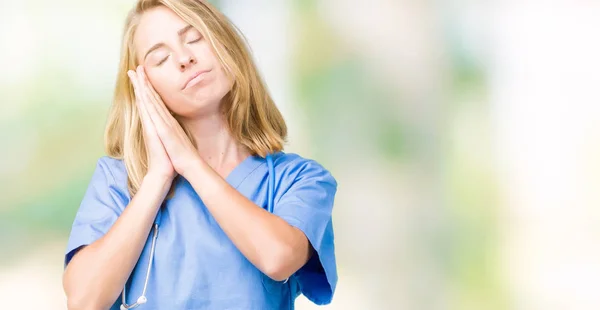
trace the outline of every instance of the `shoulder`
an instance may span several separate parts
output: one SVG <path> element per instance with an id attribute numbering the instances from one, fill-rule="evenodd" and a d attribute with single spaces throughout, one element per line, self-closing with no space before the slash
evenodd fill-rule
<path id="1" fill-rule="evenodd" d="M 322 182 L 329 183 L 335 187 L 337 187 L 337 183 L 332 173 L 321 164 L 314 159 L 303 157 L 300 155 L 293 153 L 287 153 L 281 152 L 274 155 L 273 159 L 276 172 L 282 180 L 287 180 L 291 183 L 305 179 L 312 179 L 316 178 L 321 180 Z"/>
<path id="2" fill-rule="evenodd" d="M 97 161 L 97 168 L 103 171 L 112 181 L 117 182 L 122 179 L 127 178 L 127 174 L 125 165 L 122 159 L 119 159 L 107 156 L 101 156 Z"/>
<path id="3" fill-rule="evenodd" d="M 123 160 L 107 156 L 101 156 L 97 161 L 96 166 L 96 170 L 94 173 L 94 177 L 101 177 L 105 179 L 108 186 L 113 186 L 120 191 L 124 193 L 128 193 L 127 184 L 127 171 Z"/>

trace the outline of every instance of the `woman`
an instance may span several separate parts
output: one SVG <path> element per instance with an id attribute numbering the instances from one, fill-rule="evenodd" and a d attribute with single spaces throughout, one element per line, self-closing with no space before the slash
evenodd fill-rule
<path id="1" fill-rule="evenodd" d="M 63 284 L 70 309 L 221 309 L 294 309 L 294 299 L 301 293 L 316 304 L 330 304 L 337 282 L 331 214 L 337 184 L 331 174 L 315 161 L 282 152 L 287 127 L 266 89 L 240 35 L 226 17 L 207 2 L 195 0 L 140 0 L 127 18 L 114 100 L 106 128 L 105 141 L 108 156 L 100 158 L 73 224 L 66 251 Z"/>

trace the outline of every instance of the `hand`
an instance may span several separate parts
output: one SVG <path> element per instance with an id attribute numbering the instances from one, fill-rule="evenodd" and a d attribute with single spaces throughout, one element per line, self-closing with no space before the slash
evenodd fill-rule
<path id="1" fill-rule="evenodd" d="M 160 97 L 156 92 L 147 78 L 143 66 L 138 66 L 136 73 L 137 84 L 141 92 L 143 92 L 146 99 L 141 101 L 143 108 L 147 113 L 162 145 L 175 171 L 187 179 L 187 175 L 197 162 L 201 160 L 200 156 L 183 129 L 177 121 L 171 114 Z"/>
<path id="2" fill-rule="evenodd" d="M 172 181 L 176 174 L 175 170 L 161 142 L 154 125 L 147 110 L 147 103 L 148 99 L 142 83 L 141 83 L 135 71 L 129 69 L 128 75 L 133 85 L 135 93 L 135 101 L 142 124 L 145 144 L 148 157 L 148 170 L 146 175 Z"/>

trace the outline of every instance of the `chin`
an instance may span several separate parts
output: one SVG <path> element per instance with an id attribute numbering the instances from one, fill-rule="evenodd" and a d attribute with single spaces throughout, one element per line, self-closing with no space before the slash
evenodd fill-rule
<path id="1" fill-rule="evenodd" d="M 180 117 L 189 119 L 192 118 L 196 118 L 218 113 L 220 108 L 221 100 L 207 100 L 204 98 L 190 101 L 186 103 L 184 107 L 180 107 L 175 114 Z"/>

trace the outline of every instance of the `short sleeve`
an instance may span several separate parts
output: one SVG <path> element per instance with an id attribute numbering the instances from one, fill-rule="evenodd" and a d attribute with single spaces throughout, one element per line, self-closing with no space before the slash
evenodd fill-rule
<path id="1" fill-rule="evenodd" d="M 305 234 L 315 251 L 307 263 L 292 276 L 299 286 L 300 292 L 317 305 L 329 304 L 332 299 L 338 279 L 334 246 L 334 236 L 332 220 L 332 210 L 337 189 L 337 182 L 330 173 L 315 161 L 307 161 L 303 165 L 292 183 L 274 206 L 274 214 L 279 216 L 291 225 L 298 228 Z"/>
<path id="2" fill-rule="evenodd" d="M 115 222 L 127 203 L 128 198 L 119 190 L 115 184 L 114 178 L 110 170 L 109 157 L 102 157 L 98 161 L 90 182 L 85 193 L 75 217 L 69 237 L 65 254 L 64 268 L 65 268 L 77 251 L 83 246 L 91 244 L 107 233 L 110 228 Z"/>

